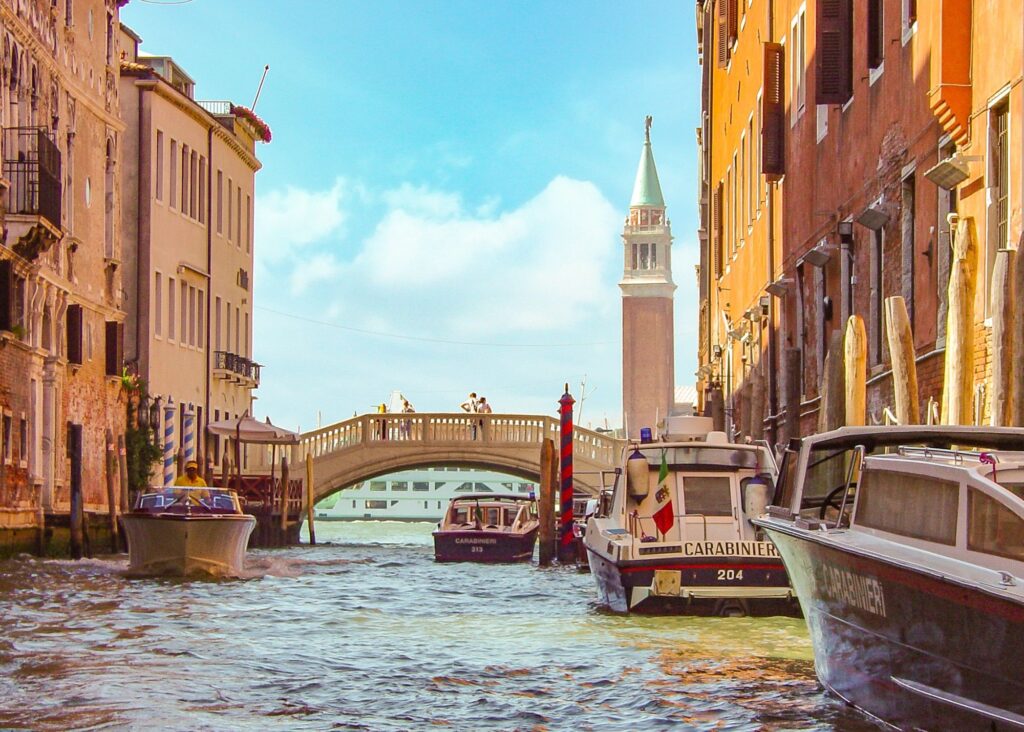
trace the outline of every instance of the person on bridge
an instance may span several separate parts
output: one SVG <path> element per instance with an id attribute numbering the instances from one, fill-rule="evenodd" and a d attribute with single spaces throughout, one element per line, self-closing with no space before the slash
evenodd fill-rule
<path id="1" fill-rule="evenodd" d="M 402 420 L 400 427 L 400 430 L 402 439 L 410 439 L 411 435 L 411 420 Z M 416 411 L 407 399 L 403 398 L 402 413 L 413 413 Z"/>
<path id="2" fill-rule="evenodd" d="M 387 440 L 387 423 L 386 419 L 382 418 L 377 421 L 377 436 L 379 440 Z M 384 402 L 377 406 L 377 413 L 382 415 L 387 413 L 387 406 Z"/>
<path id="3" fill-rule="evenodd" d="M 478 402 L 476 392 L 471 392 L 468 397 L 460 406 L 463 411 L 470 413 L 474 413 L 478 411 Z"/>
<path id="4" fill-rule="evenodd" d="M 476 411 L 479 413 L 484 413 L 488 414 L 492 413 L 492 408 L 487 402 L 485 397 L 481 396 L 478 402 Z"/>

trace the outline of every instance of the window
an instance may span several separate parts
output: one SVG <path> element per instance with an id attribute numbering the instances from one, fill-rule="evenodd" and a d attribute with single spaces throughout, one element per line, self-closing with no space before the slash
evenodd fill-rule
<path id="1" fill-rule="evenodd" d="M 755 181 L 757 177 L 757 171 L 755 151 L 756 147 L 753 124 L 753 116 L 751 115 L 748 120 L 748 125 L 747 136 L 749 157 L 747 169 L 748 189 L 748 206 L 747 217 L 752 226 L 755 217 L 756 201 Z"/>
<path id="2" fill-rule="evenodd" d="M 868 52 L 867 59 L 869 69 L 874 70 L 882 66 L 884 59 L 885 42 L 884 33 L 883 0 L 868 0 L 867 25 L 867 36 Z"/>
<path id="3" fill-rule="evenodd" d="M 234 353 L 239 354 L 240 352 L 240 344 L 241 340 L 240 333 L 240 308 L 235 308 L 235 330 Z"/>
<path id="4" fill-rule="evenodd" d="M 175 339 L 175 318 L 176 310 L 175 306 L 176 290 L 176 283 L 174 278 L 168 278 L 168 324 L 167 333 L 168 339 Z"/>
<path id="5" fill-rule="evenodd" d="M 739 174 L 741 214 L 743 223 L 750 224 L 749 207 L 747 177 L 747 140 L 746 133 L 741 133 L 739 167 L 740 174 Z"/>
<path id="6" fill-rule="evenodd" d="M 404 481 L 395 481 L 391 483 L 391 490 L 403 492 L 408 491 L 408 482 Z"/>
<path id="7" fill-rule="evenodd" d="M 388 502 L 385 500 L 367 500 L 363 503 L 366 509 L 386 509 L 388 506 Z"/>
<path id="8" fill-rule="evenodd" d="M 231 351 L 231 321 L 232 307 L 229 301 L 226 305 L 225 317 L 226 321 L 226 334 L 223 351 Z"/>
<path id="9" fill-rule="evenodd" d="M 731 215 L 732 239 L 732 248 L 734 253 L 738 249 L 742 236 L 739 227 L 739 216 L 741 209 L 739 203 L 738 191 L 739 187 L 739 178 L 737 160 L 737 152 L 733 153 L 733 162 L 730 172 L 731 183 L 732 187 L 730 203 L 729 207 Z"/>
<path id="10" fill-rule="evenodd" d="M 986 256 L 986 312 L 991 298 L 988 297 L 997 249 L 1009 247 L 1009 177 L 1010 161 L 1008 100 L 1004 99 L 990 110 L 988 188 L 990 205 L 988 222 L 989 238 Z"/>
<path id="11" fill-rule="evenodd" d="M 242 214 L 241 203 L 242 199 L 241 188 L 240 186 L 236 188 L 236 243 L 240 249 L 242 242 L 241 238 L 242 236 Z"/>
<path id="12" fill-rule="evenodd" d="M 164 133 L 157 129 L 156 136 L 155 159 L 156 159 L 155 186 L 155 195 L 156 199 L 162 201 L 163 197 L 164 156 L 163 152 L 164 146 Z"/>
<path id="13" fill-rule="evenodd" d="M 687 515 L 698 514 L 709 516 L 732 516 L 731 480 L 727 477 L 711 476 L 687 476 L 683 479 L 684 509 Z"/>
<path id="14" fill-rule="evenodd" d="M 233 237 L 233 227 L 232 204 L 232 194 L 233 186 L 232 179 L 228 177 L 227 190 L 227 238 L 230 243 Z"/>
<path id="15" fill-rule="evenodd" d="M 222 234 L 223 214 L 222 205 L 223 207 L 223 175 L 222 171 L 218 170 L 217 175 L 216 204 L 216 231 L 218 235 Z"/>
<path id="16" fill-rule="evenodd" d="M 968 548 L 972 550 L 1009 558 L 1024 562 L 1024 520 L 1010 509 L 993 498 L 976 489 L 969 489 L 968 516 Z"/>
<path id="17" fill-rule="evenodd" d="M 123 348 L 124 326 L 121 322 L 107 321 L 105 325 L 105 375 L 110 376 L 120 376 L 122 372 L 123 358 Z"/>
<path id="18" fill-rule="evenodd" d="M 413 482 L 412 487 L 412 491 L 418 491 L 422 492 L 431 490 L 428 482 L 418 482 Z"/>
<path id="19" fill-rule="evenodd" d="M 759 126 L 761 130 L 761 173 L 766 176 L 771 176 L 771 180 L 777 180 L 785 171 L 785 104 L 783 88 L 785 81 L 785 54 L 783 45 L 775 43 L 764 43 L 764 68 L 763 95 L 759 109 Z"/>
<path id="20" fill-rule="evenodd" d="M 200 155 L 199 160 L 198 200 L 197 213 L 198 221 L 203 224 L 206 219 L 205 212 L 207 174 L 206 169 L 206 158 Z"/>
<path id="21" fill-rule="evenodd" d="M 197 346 L 200 350 L 204 348 L 205 319 L 204 320 L 205 300 L 205 294 L 203 290 L 199 290 L 197 297 Z"/>
<path id="22" fill-rule="evenodd" d="M 649 268 L 649 246 L 646 242 L 639 244 L 639 268 L 645 270 Z"/>
<path id="23" fill-rule="evenodd" d="M 214 321 L 215 333 L 214 350 L 221 351 L 221 299 L 219 296 L 215 298 L 215 306 Z"/>
<path id="24" fill-rule="evenodd" d="M 245 347 L 244 354 L 246 358 L 251 358 L 250 345 L 250 316 L 248 312 L 246 312 L 244 321 L 245 327 L 244 343 Z"/>
<path id="25" fill-rule="evenodd" d="M 917 15 L 917 0 L 902 0 L 902 16 L 903 42 L 906 42 L 916 29 Z"/>
<path id="26" fill-rule="evenodd" d="M 179 342 L 184 346 L 188 340 L 188 285 L 185 281 L 180 281 L 180 333 Z"/>
<path id="27" fill-rule="evenodd" d="M 656 269 L 658 265 L 657 262 L 657 244 L 651 242 L 649 252 L 649 259 L 650 269 Z"/>
<path id="28" fill-rule="evenodd" d="M 902 289 L 901 294 L 904 298 L 907 307 L 910 324 L 914 325 L 914 288 L 916 253 L 915 248 L 915 217 L 916 195 L 915 172 L 911 170 L 903 179 L 901 185 L 901 195 L 902 273 Z"/>
<path id="29" fill-rule="evenodd" d="M 26 418 L 22 417 L 19 421 L 19 461 L 23 464 L 27 463 L 28 451 L 28 424 Z"/>
<path id="30" fill-rule="evenodd" d="M 189 214 L 190 194 L 189 190 L 190 174 L 190 156 L 189 147 L 183 144 L 181 151 L 181 164 L 180 209 L 183 214 Z"/>
<path id="31" fill-rule="evenodd" d="M 803 114 L 806 103 L 806 92 L 805 88 L 806 74 L 806 51 L 805 36 L 806 32 L 805 11 L 801 10 L 794 20 L 791 27 L 791 37 L 792 51 L 790 93 L 790 99 L 792 107 L 792 115 L 791 122 L 795 123 Z"/>
<path id="32" fill-rule="evenodd" d="M 387 485 L 386 481 L 371 481 L 369 484 L 369 491 L 386 491 Z"/>
<path id="33" fill-rule="evenodd" d="M 4 414 L 2 420 L 2 441 L 3 459 L 5 463 L 10 463 L 12 459 L 12 439 L 13 421 L 11 416 Z"/>
<path id="34" fill-rule="evenodd" d="M 884 229 L 871 230 L 872 243 L 871 256 L 871 278 L 870 295 L 869 360 L 874 365 L 882 363 L 883 357 L 884 311 L 884 298 L 883 273 L 885 264 L 884 259 Z"/>
<path id="35" fill-rule="evenodd" d="M 252 212 L 251 197 L 248 193 L 246 196 L 246 253 L 251 252 L 253 232 L 252 227 L 253 220 L 252 217 Z"/>
<path id="36" fill-rule="evenodd" d="M 189 345 L 196 346 L 196 288 L 189 286 L 188 291 L 188 308 L 189 330 L 189 335 L 188 339 Z"/>
<path id="37" fill-rule="evenodd" d="M 174 208 L 177 204 L 177 185 L 178 143 L 173 138 L 170 142 L 170 165 L 169 178 L 170 182 L 169 201 L 170 207 Z"/>
<path id="38" fill-rule="evenodd" d="M 931 477 L 866 468 L 857 489 L 856 520 L 858 525 L 904 536 L 950 545 L 955 543 L 960 484 Z"/>
<path id="39" fill-rule="evenodd" d="M 198 190 L 198 157 L 196 151 L 192 150 L 190 153 L 189 172 L 190 183 L 189 184 L 189 216 L 196 219 L 198 215 L 198 198 L 197 194 Z"/>
<path id="40" fill-rule="evenodd" d="M 83 315 L 82 306 L 77 304 L 67 306 L 66 319 L 67 359 L 71 364 L 83 364 Z"/>
<path id="41" fill-rule="evenodd" d="M 815 103 L 819 105 L 846 104 L 853 94 L 853 10 L 854 0 L 818 0 L 817 6 L 815 52 L 816 74 Z M 818 140 L 825 136 L 828 127 L 819 119 Z"/>
<path id="42" fill-rule="evenodd" d="M 816 139 L 819 143 L 827 136 L 828 128 L 828 106 L 825 104 L 816 104 Z"/>

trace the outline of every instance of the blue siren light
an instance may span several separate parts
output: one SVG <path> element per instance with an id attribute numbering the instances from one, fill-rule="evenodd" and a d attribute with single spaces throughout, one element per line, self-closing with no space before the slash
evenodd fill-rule
<path id="1" fill-rule="evenodd" d="M 653 441 L 652 436 L 652 429 L 649 427 L 643 427 L 640 431 L 640 439 L 641 443 L 650 443 Z"/>

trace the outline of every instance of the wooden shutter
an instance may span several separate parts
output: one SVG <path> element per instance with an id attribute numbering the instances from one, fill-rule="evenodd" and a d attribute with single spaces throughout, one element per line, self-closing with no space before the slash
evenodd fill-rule
<path id="1" fill-rule="evenodd" d="M 739 0 L 726 0 L 728 23 L 728 38 L 730 46 L 738 37 L 738 4 Z"/>
<path id="2" fill-rule="evenodd" d="M 884 58 L 884 48 L 883 11 L 882 0 L 868 0 L 867 6 L 868 16 L 868 31 L 867 35 L 868 57 L 868 68 L 873 69 L 881 65 Z"/>
<path id="3" fill-rule="evenodd" d="M 105 326 L 106 375 L 111 376 L 121 376 L 123 357 L 123 323 L 108 321 Z"/>
<path id="4" fill-rule="evenodd" d="M 723 262 L 724 240 L 723 224 L 724 220 L 722 208 L 723 204 L 723 184 L 719 183 L 715 191 L 713 205 L 713 222 L 714 236 L 713 247 L 714 275 L 717 279 L 723 275 Z"/>
<path id="5" fill-rule="evenodd" d="M 67 323 L 67 358 L 69 363 L 80 364 L 83 362 L 83 314 L 81 305 L 73 304 L 67 307 L 66 319 Z"/>
<path id="6" fill-rule="evenodd" d="M 14 278 L 13 261 L 3 259 L 0 263 L 0 330 L 9 331 L 13 328 L 14 320 L 14 301 L 16 292 Z"/>
<path id="7" fill-rule="evenodd" d="M 816 104 L 845 104 L 852 94 L 852 0 L 817 0 L 816 41 L 817 53 Z"/>
<path id="8" fill-rule="evenodd" d="M 728 65 L 730 44 L 729 33 L 729 28 L 728 5 L 733 0 L 718 0 L 717 27 L 717 65 L 724 68 Z"/>
<path id="9" fill-rule="evenodd" d="M 784 68 L 784 47 L 777 43 L 764 43 L 764 77 L 762 105 L 762 119 L 761 172 L 773 180 L 785 173 L 785 148 L 784 144 L 785 124 L 785 115 L 783 90 Z"/>

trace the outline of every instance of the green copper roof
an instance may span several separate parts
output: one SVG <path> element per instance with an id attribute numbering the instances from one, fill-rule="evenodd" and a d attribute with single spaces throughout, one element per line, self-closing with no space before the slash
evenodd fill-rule
<path id="1" fill-rule="evenodd" d="M 657 207 L 664 208 L 665 205 L 655 164 L 650 139 L 648 126 L 631 199 L 630 207 Z"/>

